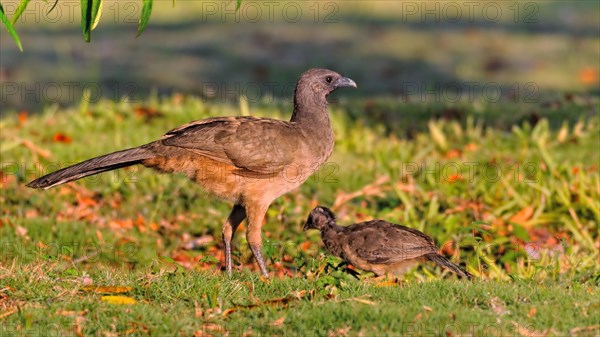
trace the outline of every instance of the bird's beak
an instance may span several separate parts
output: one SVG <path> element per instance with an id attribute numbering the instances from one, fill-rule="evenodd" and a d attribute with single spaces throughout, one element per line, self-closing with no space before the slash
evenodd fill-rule
<path id="1" fill-rule="evenodd" d="M 308 222 L 304 224 L 303 231 L 306 231 L 312 229 L 312 228 L 309 224 Z"/>
<path id="2" fill-rule="evenodd" d="M 357 88 L 357 86 L 355 82 L 351 79 L 346 77 L 340 77 L 335 83 L 335 88 L 346 87 L 350 87 Z"/>

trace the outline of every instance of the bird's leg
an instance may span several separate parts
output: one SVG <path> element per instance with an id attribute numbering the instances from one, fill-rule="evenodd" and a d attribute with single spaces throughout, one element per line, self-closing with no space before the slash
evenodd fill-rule
<path id="1" fill-rule="evenodd" d="M 262 224 L 268 205 L 264 206 L 252 205 L 252 207 L 247 207 L 248 217 L 248 221 L 247 240 L 254 256 L 259 266 L 261 272 L 264 277 L 268 278 L 269 276 L 262 254 L 262 243 L 261 230 Z"/>
<path id="2" fill-rule="evenodd" d="M 250 247 L 256 259 L 260 269 L 261 273 L 265 278 L 269 278 L 269 275 L 262 254 L 262 249 L 261 244 L 257 245 L 252 245 L 251 243 Z"/>
<path id="3" fill-rule="evenodd" d="M 244 220 L 246 216 L 246 212 L 244 207 L 236 204 L 233 208 L 223 226 L 222 234 L 223 238 L 225 254 L 225 261 L 226 269 L 227 273 L 231 274 L 232 270 L 231 243 L 231 242 L 240 223 Z"/>

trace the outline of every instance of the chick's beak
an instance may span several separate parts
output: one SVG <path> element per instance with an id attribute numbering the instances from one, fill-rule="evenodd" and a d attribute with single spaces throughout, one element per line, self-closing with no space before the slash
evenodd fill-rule
<path id="1" fill-rule="evenodd" d="M 307 222 L 304 224 L 303 231 L 306 231 L 312 229 L 312 228 L 308 222 Z"/>
<path id="2" fill-rule="evenodd" d="M 335 86 L 336 88 L 345 87 L 350 87 L 357 88 L 357 84 L 351 79 L 346 77 L 341 77 L 335 82 Z"/>

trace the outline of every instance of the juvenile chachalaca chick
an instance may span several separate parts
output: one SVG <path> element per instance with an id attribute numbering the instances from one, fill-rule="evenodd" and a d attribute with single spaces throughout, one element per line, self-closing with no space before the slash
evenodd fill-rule
<path id="1" fill-rule="evenodd" d="M 300 185 L 327 160 L 333 149 L 334 137 L 329 118 L 327 95 L 339 87 L 356 87 L 355 82 L 333 71 L 324 69 L 311 69 L 302 74 L 296 86 L 294 100 L 294 110 L 290 121 L 251 117 L 218 117 L 191 122 L 168 132 L 159 140 L 134 148 L 124 150 L 91 159 L 57 171 L 30 182 L 27 186 L 44 189 L 95 174 L 137 164 L 152 168 L 161 172 L 183 174 L 217 197 L 232 201 L 234 206 L 223 226 L 223 237 L 225 249 L 226 270 L 231 274 L 231 242 L 238 225 L 248 217 L 247 240 L 263 275 L 269 277 L 261 252 L 262 243 L 261 227 L 267 209 L 273 200 Z"/>
<path id="2" fill-rule="evenodd" d="M 304 230 L 316 229 L 320 230 L 322 239 L 328 251 L 332 254 L 361 269 L 373 272 L 379 276 L 387 274 L 398 276 L 402 274 L 415 264 L 428 259 L 464 278 L 471 279 L 472 275 L 437 252 L 438 250 L 431 238 L 418 230 L 380 220 L 373 220 L 344 227 L 337 225 L 334 213 L 326 207 L 319 206 L 312 210 L 305 225 Z"/>

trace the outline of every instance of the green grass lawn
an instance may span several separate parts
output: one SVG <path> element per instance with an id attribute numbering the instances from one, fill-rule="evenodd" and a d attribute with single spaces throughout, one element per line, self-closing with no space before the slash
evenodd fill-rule
<path id="1" fill-rule="evenodd" d="M 239 268 L 230 279 L 220 272 L 221 253 L 220 226 L 231 205 L 215 200 L 182 177 L 161 175 L 140 167 L 108 173 L 45 191 L 27 189 L 23 184 L 37 176 L 87 158 L 154 140 L 170 129 L 191 120 L 221 115 L 237 115 L 246 108 L 179 95 L 163 98 L 153 97 L 139 104 L 106 101 L 67 109 L 51 106 L 38 115 L 6 115 L 0 122 L 2 169 L 0 208 L 0 335 L 198 335 L 337 335 L 491 336 L 598 335 L 600 269 L 598 265 L 600 201 L 598 96 L 561 98 L 552 107 L 540 104 L 534 117 L 530 106 L 508 102 L 496 104 L 481 102 L 453 105 L 454 113 L 434 104 L 406 104 L 392 100 L 341 100 L 331 108 L 337 146 L 329 163 L 297 190 L 276 200 L 269 210 L 263 230 L 267 260 L 273 279 L 267 282 L 259 278 L 241 228 L 237 236 L 235 262 Z M 477 276 L 474 282 L 461 281 L 430 263 L 419 266 L 399 281 L 372 283 L 371 275 L 350 269 L 325 253 L 317 232 L 302 233 L 302 224 L 311 209 L 318 204 L 335 207 L 342 225 L 378 217 L 417 228 L 432 236 L 444 254 Z M 289 119 L 289 101 L 251 103 L 249 114 Z"/>

